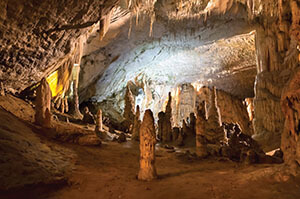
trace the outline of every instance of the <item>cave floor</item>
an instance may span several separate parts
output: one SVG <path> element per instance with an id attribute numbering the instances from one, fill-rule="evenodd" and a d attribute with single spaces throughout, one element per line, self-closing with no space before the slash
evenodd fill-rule
<path id="1" fill-rule="evenodd" d="M 294 178 L 283 182 L 279 176 L 277 171 L 283 166 L 277 165 L 243 165 L 228 161 L 222 161 L 214 159 L 200 160 L 190 160 L 176 157 L 176 153 L 170 153 L 163 149 L 157 151 L 156 165 L 159 178 L 151 182 L 141 182 L 135 179 L 138 171 L 138 145 L 128 142 L 123 144 L 115 143 L 104 144 L 101 148 L 93 147 L 81 147 L 74 145 L 66 145 L 77 154 L 76 167 L 70 179 L 70 185 L 51 193 L 47 194 L 46 198 L 65 199 L 77 199 L 86 198 L 91 199 L 108 198 L 129 198 L 127 199 L 141 198 L 145 199 L 149 198 L 186 198 L 190 199 L 195 198 L 221 198 L 244 199 L 255 198 L 272 199 L 276 198 L 287 199 L 295 199 L 300 197 L 300 180 Z"/>
<path id="2" fill-rule="evenodd" d="M 171 198 L 190 199 L 208 198 L 217 199 L 293 199 L 300 198 L 300 177 L 289 177 L 283 173 L 284 165 L 257 164 L 253 165 L 246 165 L 230 161 L 215 158 L 200 160 L 190 159 L 185 156 L 179 155 L 183 152 L 172 152 L 157 145 L 156 156 L 156 163 L 158 179 L 150 182 L 142 182 L 137 180 L 136 177 L 139 167 L 139 149 L 138 143 L 129 141 L 124 143 L 110 142 L 103 142 L 101 146 L 88 147 L 75 144 L 54 141 L 42 136 L 42 142 L 48 145 L 50 148 L 63 151 L 70 154 L 75 165 L 70 167 L 71 171 L 67 179 L 67 183 L 32 187 L 18 193 L 12 194 L 18 196 L 12 198 L 65 199 L 113 199 L 117 198 L 130 199 L 140 198 L 147 199 L 167 199 Z M 8 122 L 13 124 L 11 133 L 18 132 L 26 137 L 35 135 L 29 130 L 25 131 L 25 126 L 20 124 L 24 124 L 33 120 L 33 109 L 27 104 L 22 101 L 8 96 L 5 98 L 0 98 L 0 106 L 5 108 L 16 116 L 11 115 Z M 0 124 L 4 125 L 5 120 L 4 116 L 0 118 Z M 78 129 L 78 125 L 73 125 L 73 129 Z M 40 139 L 30 139 L 36 143 Z M 0 193 L 0 198 L 8 199 L 12 197 L 1 197 Z M 71 160 L 65 159 L 66 163 Z M 66 156 L 61 156 L 60 159 L 64 158 Z M 52 153 L 49 148 L 48 153 Z M 40 172 L 35 171 L 36 175 Z M 4 111 L 0 109 L 0 113 Z"/>

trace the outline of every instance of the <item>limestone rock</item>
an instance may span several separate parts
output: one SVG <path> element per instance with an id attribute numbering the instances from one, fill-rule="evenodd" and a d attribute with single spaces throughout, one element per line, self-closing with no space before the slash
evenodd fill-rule
<path id="1" fill-rule="evenodd" d="M 37 94 L 35 104 L 35 123 L 41 126 L 49 128 L 51 127 L 51 98 L 52 96 L 50 88 L 48 83 L 45 78 L 43 78 L 40 83 L 39 87 L 37 89 Z"/>
<path id="2" fill-rule="evenodd" d="M 146 110 L 141 126 L 140 131 L 140 169 L 138 175 L 138 179 L 141 180 L 149 181 L 155 179 L 157 176 L 155 164 L 155 148 L 156 140 L 153 114 L 150 110 Z"/>

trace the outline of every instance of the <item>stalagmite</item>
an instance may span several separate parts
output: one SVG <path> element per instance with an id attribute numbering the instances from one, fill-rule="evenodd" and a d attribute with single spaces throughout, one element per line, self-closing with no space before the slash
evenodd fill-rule
<path id="1" fill-rule="evenodd" d="M 102 117 L 102 111 L 100 108 L 97 112 L 96 123 L 95 132 L 97 133 L 101 133 L 103 128 Z"/>
<path id="2" fill-rule="evenodd" d="M 194 113 L 190 113 L 190 117 L 188 118 L 190 118 L 189 127 L 191 130 L 194 135 L 195 133 L 195 128 L 196 122 L 196 118 Z"/>
<path id="3" fill-rule="evenodd" d="M 129 130 L 130 126 L 133 125 L 135 115 L 134 112 L 134 98 L 130 89 L 129 86 L 127 86 L 125 96 L 125 101 L 124 116 L 125 120 L 124 124 L 127 129 Z"/>
<path id="4" fill-rule="evenodd" d="M 206 118 L 205 101 L 203 101 L 199 106 L 198 108 L 196 122 L 195 128 L 196 134 L 196 154 L 201 157 L 203 157 L 207 155 L 206 143 L 205 132 L 205 126 L 207 121 Z"/>
<path id="5" fill-rule="evenodd" d="M 69 111 L 68 101 L 67 97 L 65 97 L 64 102 L 64 108 L 66 113 L 70 112 Z"/>
<path id="6" fill-rule="evenodd" d="M 50 88 L 48 83 L 45 78 L 43 78 L 40 83 L 40 84 L 37 89 L 37 94 L 35 104 L 35 123 L 41 126 L 49 128 L 51 127 L 51 98 L 52 96 Z"/>
<path id="7" fill-rule="evenodd" d="M 159 138 L 162 142 L 163 137 L 164 127 L 165 113 L 162 111 L 158 113 L 158 119 L 159 117 L 158 122 L 158 140 Z"/>
<path id="8" fill-rule="evenodd" d="M 0 82 L 0 96 L 5 96 L 4 85 L 3 87 L 3 82 Z"/>
<path id="9" fill-rule="evenodd" d="M 222 140 L 224 140 L 224 135 L 225 137 L 224 131 L 221 125 L 222 125 L 220 115 L 219 109 L 217 104 L 217 100 L 216 89 L 214 86 L 212 91 L 210 107 L 208 111 L 208 117 L 205 136 L 207 138 L 209 142 L 214 143 L 218 143 Z"/>
<path id="10" fill-rule="evenodd" d="M 169 92 L 168 102 L 166 108 L 164 124 L 163 123 L 164 127 L 164 131 L 162 136 L 163 138 L 163 142 L 170 142 L 172 139 L 172 127 L 171 123 L 172 117 L 172 106 L 171 108 L 172 103 L 172 99 L 171 92 Z"/>
<path id="11" fill-rule="evenodd" d="M 61 103 L 60 109 L 61 113 L 65 113 L 65 100 L 63 99 L 62 98 Z"/>
<path id="12" fill-rule="evenodd" d="M 137 108 L 135 116 L 133 125 L 132 130 L 132 140 L 139 140 L 139 134 L 141 122 L 140 117 L 140 109 L 138 105 Z"/>
<path id="13" fill-rule="evenodd" d="M 141 180 L 149 181 L 155 179 L 157 176 L 155 164 L 155 148 L 156 140 L 153 114 L 150 110 L 146 110 L 140 129 L 140 169 L 138 175 L 138 179 Z"/>

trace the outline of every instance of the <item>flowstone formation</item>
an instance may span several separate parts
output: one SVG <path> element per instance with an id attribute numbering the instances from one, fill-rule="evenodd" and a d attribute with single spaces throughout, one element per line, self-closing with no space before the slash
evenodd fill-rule
<path id="1" fill-rule="evenodd" d="M 146 110 L 144 116 L 143 121 L 140 128 L 140 169 L 138 175 L 138 179 L 140 180 L 149 181 L 155 179 L 157 176 L 155 164 L 155 149 L 156 139 L 153 114 L 151 110 Z"/>
<path id="2" fill-rule="evenodd" d="M 205 136 L 208 141 L 213 144 L 220 143 L 220 141 L 224 140 L 224 131 L 222 127 L 222 124 L 220 116 L 220 112 L 218 107 L 217 102 L 216 88 L 214 86 L 213 89 L 211 93 L 210 106 L 208 110 L 208 115 L 207 124 L 205 128 Z"/>
<path id="3" fill-rule="evenodd" d="M 43 127 L 45 127 L 50 128 L 51 126 L 51 96 L 52 96 L 50 88 L 48 83 L 45 78 L 43 78 L 40 83 L 40 84 L 37 89 L 37 92 L 35 104 L 35 123 Z"/>

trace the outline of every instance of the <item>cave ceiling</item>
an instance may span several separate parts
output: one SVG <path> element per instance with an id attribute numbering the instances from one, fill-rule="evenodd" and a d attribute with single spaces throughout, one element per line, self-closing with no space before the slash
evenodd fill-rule
<path id="1" fill-rule="evenodd" d="M 80 37 L 85 36 L 85 44 L 83 66 L 85 73 L 81 75 L 81 80 L 88 80 L 81 82 L 81 90 L 87 97 L 108 96 L 124 87 L 124 83 L 142 76 L 147 80 L 152 79 L 159 84 L 166 84 L 170 86 L 182 83 L 190 83 L 198 80 L 207 85 L 215 85 L 242 98 L 253 95 L 253 85 L 255 74 L 255 56 L 253 27 L 248 22 L 249 8 L 248 1 L 236 0 L 217 1 L 199 0 L 188 1 L 174 0 L 120 1 L 116 0 L 104 1 L 91 0 L 87 1 L 75 1 L 69 0 L 63 1 L 5 0 L 0 3 L 4 11 L 0 15 L 0 78 L 4 83 L 6 90 L 14 93 L 19 92 L 29 86 L 33 85 L 59 67 L 62 62 L 73 54 L 74 47 Z M 97 22 L 112 10 L 122 9 L 112 17 L 110 27 L 103 41 L 99 41 Z M 94 91 L 86 91 L 92 84 Z"/>

